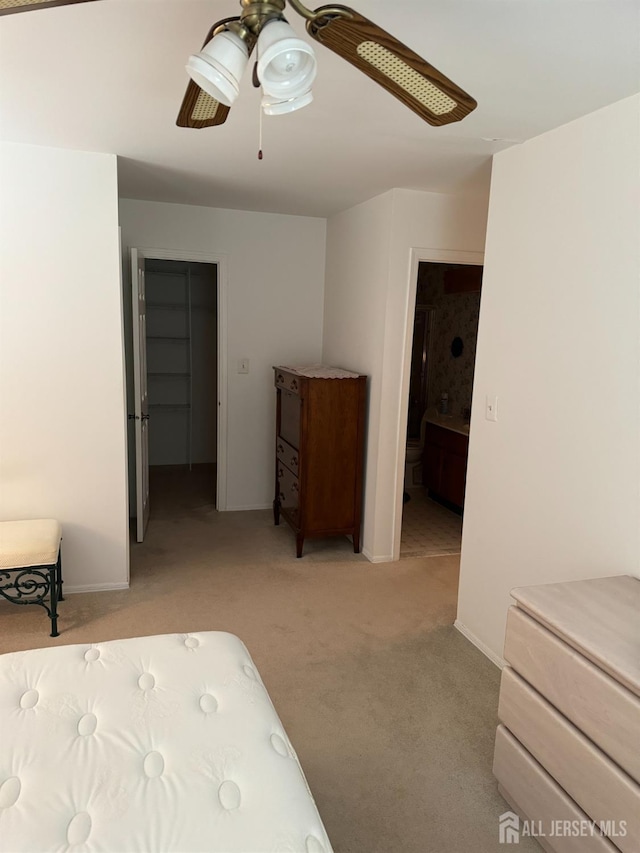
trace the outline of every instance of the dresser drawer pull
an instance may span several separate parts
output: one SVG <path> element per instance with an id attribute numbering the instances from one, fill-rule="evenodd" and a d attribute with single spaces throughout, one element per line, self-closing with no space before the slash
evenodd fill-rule
<path id="1" fill-rule="evenodd" d="M 297 380 L 293 379 L 290 386 L 292 391 L 297 391 L 298 389 L 298 384 Z"/>
<path id="2" fill-rule="evenodd" d="M 278 374 L 276 380 L 277 384 L 284 384 L 284 378 L 283 374 Z"/>
<path id="3" fill-rule="evenodd" d="M 283 492 L 280 492 L 279 497 L 280 502 L 282 503 L 286 500 L 285 495 Z"/>
<path id="4" fill-rule="evenodd" d="M 277 446 L 277 453 L 281 453 L 280 454 L 284 453 L 284 447 L 280 442 Z"/>
<path id="5" fill-rule="evenodd" d="M 291 491 L 296 492 L 300 491 L 299 490 L 299 486 L 297 482 L 294 482 L 291 487 Z"/>
<path id="6" fill-rule="evenodd" d="M 293 456 L 291 459 L 291 465 L 293 466 L 297 466 L 298 464 L 298 460 L 297 456 Z"/>
<path id="7" fill-rule="evenodd" d="M 278 470 L 278 478 L 283 478 L 284 475 L 284 471 L 282 467 L 281 466 Z"/>

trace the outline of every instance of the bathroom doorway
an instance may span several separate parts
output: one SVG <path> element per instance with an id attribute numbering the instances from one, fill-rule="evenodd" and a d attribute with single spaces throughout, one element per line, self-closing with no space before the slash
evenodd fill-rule
<path id="1" fill-rule="evenodd" d="M 149 494 L 151 519 L 174 518 L 195 511 L 214 511 L 216 506 L 217 426 L 217 383 L 218 277 L 216 264 L 162 259 L 145 258 L 146 304 L 146 367 L 149 402 Z"/>
<path id="2" fill-rule="evenodd" d="M 418 264 L 410 370 L 402 521 L 400 556 L 432 556 L 460 553 L 472 394 L 482 278 L 482 266 L 420 260 Z"/>

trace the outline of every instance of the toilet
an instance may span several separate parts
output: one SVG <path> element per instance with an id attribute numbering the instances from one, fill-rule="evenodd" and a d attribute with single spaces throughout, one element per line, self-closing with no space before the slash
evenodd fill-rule
<path id="1" fill-rule="evenodd" d="M 422 457 L 424 449 L 426 427 L 427 411 L 425 411 L 421 420 L 420 433 L 420 439 L 407 439 L 405 462 L 404 491 L 418 488 L 422 486 Z"/>

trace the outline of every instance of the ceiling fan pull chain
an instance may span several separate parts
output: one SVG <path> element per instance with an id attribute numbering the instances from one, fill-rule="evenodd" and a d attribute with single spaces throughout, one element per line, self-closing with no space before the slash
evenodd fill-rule
<path id="1" fill-rule="evenodd" d="M 261 104 L 259 110 L 259 142 L 258 159 L 261 160 L 263 159 L 262 141 L 263 141 L 263 112 Z"/>

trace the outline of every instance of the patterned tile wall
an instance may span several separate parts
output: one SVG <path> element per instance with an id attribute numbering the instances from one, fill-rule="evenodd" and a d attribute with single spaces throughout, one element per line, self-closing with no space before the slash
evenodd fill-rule
<path id="1" fill-rule="evenodd" d="M 428 368 L 428 407 L 438 405 L 442 393 L 447 392 L 449 396 L 449 412 L 455 414 L 461 414 L 463 409 L 471 406 L 471 402 L 480 306 L 480 293 L 456 294 L 444 294 L 444 271 L 452 265 L 429 263 L 421 263 L 418 278 L 417 304 L 433 307 L 432 332 L 430 342 L 430 364 Z M 456 359 L 451 355 L 451 342 L 456 337 L 461 337 L 464 346 L 462 354 Z"/>

